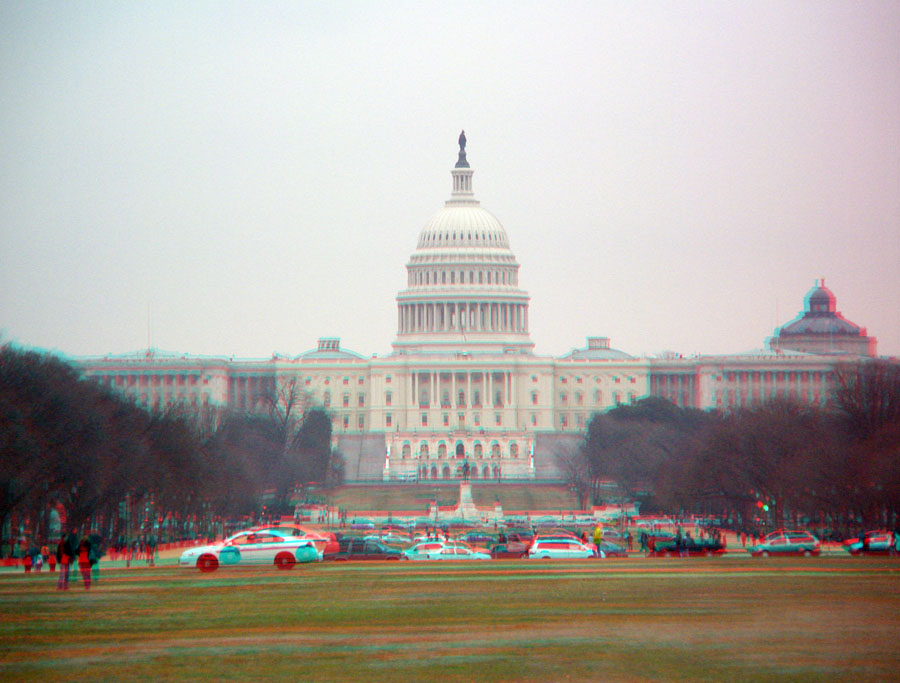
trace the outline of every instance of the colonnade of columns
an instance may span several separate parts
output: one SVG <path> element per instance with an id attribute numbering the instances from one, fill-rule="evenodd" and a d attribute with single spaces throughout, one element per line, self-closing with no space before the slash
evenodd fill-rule
<path id="1" fill-rule="evenodd" d="M 409 407 L 420 407 L 437 408 L 442 407 L 443 399 L 441 388 L 448 391 L 449 405 L 443 403 L 443 407 L 507 407 L 512 405 L 516 387 L 515 374 L 509 371 L 497 372 L 485 370 L 475 371 L 467 370 L 463 372 L 456 371 L 434 372 L 411 372 L 407 380 Z M 477 401 L 474 400 L 473 385 L 480 393 Z M 459 402 L 459 391 L 464 390 L 464 400 Z M 459 375 L 465 375 L 465 382 L 458 381 Z M 449 374 L 449 382 L 444 378 Z"/>
<path id="2" fill-rule="evenodd" d="M 521 303 L 487 302 L 439 302 L 437 303 L 420 303 L 398 304 L 398 329 L 400 333 L 438 332 L 464 330 L 475 331 L 528 332 L 528 315 L 527 304 Z"/>

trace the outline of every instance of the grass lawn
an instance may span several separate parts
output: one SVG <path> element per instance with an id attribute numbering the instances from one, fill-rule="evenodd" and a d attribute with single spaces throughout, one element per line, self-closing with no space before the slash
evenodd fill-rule
<path id="1" fill-rule="evenodd" d="M 459 486 L 457 481 L 440 484 L 412 484 L 343 486 L 324 493 L 333 505 L 356 511 L 379 510 L 421 510 L 423 516 L 427 514 L 429 503 L 437 496 L 440 505 L 453 505 L 459 500 Z M 575 502 L 573 496 L 564 485 L 550 484 L 494 484 L 475 481 L 472 485 L 473 500 L 478 505 L 492 508 L 498 499 L 505 511 L 522 510 L 571 510 Z"/>
<path id="2" fill-rule="evenodd" d="M 840 557 L 803 559 L 701 558 L 552 562 L 524 561 L 456 563 L 308 564 L 285 573 L 271 568 L 235 568 L 209 575 L 170 566 L 103 570 L 101 581 L 86 593 L 80 583 L 65 593 L 55 591 L 55 574 L 0 573 L 0 680 L 174 680 L 188 678 L 400 681 L 708 680 L 712 681 L 897 680 L 900 670 L 900 560 Z"/>

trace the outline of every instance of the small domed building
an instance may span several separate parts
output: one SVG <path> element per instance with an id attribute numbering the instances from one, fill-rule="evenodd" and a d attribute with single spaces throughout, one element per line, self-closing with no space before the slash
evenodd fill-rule
<path id="1" fill-rule="evenodd" d="M 825 286 L 824 277 L 816 282 L 805 298 L 805 310 L 792 321 L 778 328 L 769 342 L 770 348 L 777 350 L 790 350 L 808 353 L 829 355 L 836 354 L 850 354 L 860 356 L 876 356 L 876 338 L 867 336 L 865 329 L 845 319 L 836 309 L 836 298 L 832 291 Z"/>

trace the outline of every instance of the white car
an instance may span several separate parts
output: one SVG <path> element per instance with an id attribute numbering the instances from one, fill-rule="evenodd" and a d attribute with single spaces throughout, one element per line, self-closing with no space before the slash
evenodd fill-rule
<path id="1" fill-rule="evenodd" d="M 470 547 L 463 543 L 432 541 L 420 543 L 403 552 L 405 559 L 414 560 L 475 560 L 492 559 L 490 553 Z"/>
<path id="2" fill-rule="evenodd" d="M 392 533 L 386 533 L 382 535 L 368 535 L 364 537 L 364 540 L 380 541 L 389 545 L 409 545 L 412 541 L 408 535 Z"/>
<path id="3" fill-rule="evenodd" d="M 576 539 L 557 538 L 543 539 L 538 537 L 532 544 L 527 553 L 528 559 L 564 559 L 589 558 L 594 556 L 594 550 Z"/>
<path id="4" fill-rule="evenodd" d="M 182 554 L 179 561 L 179 566 L 196 567 L 203 572 L 213 572 L 221 565 L 272 564 L 281 569 L 289 570 L 296 564 L 322 560 L 321 552 L 315 546 L 312 539 L 294 537 L 270 530 L 248 530 L 237 533 L 221 542 L 189 549 Z"/>

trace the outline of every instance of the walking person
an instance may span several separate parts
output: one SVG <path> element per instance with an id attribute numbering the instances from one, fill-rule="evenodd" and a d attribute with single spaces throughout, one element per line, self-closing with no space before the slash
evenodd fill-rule
<path id="1" fill-rule="evenodd" d="M 91 583 L 91 543 L 88 537 L 84 537 L 81 541 L 78 548 L 78 567 L 81 573 L 83 583 L 85 590 L 89 590 Z"/>
<path id="2" fill-rule="evenodd" d="M 99 560 L 105 553 L 103 538 L 94 530 L 88 538 L 90 543 L 90 556 L 91 574 L 92 581 L 96 583 L 99 579 Z"/>
<path id="3" fill-rule="evenodd" d="M 76 556 L 75 537 L 73 531 L 61 538 L 57 548 L 56 557 L 59 564 L 59 575 L 57 585 L 57 590 L 68 590 L 71 566 L 74 561 Z"/>

